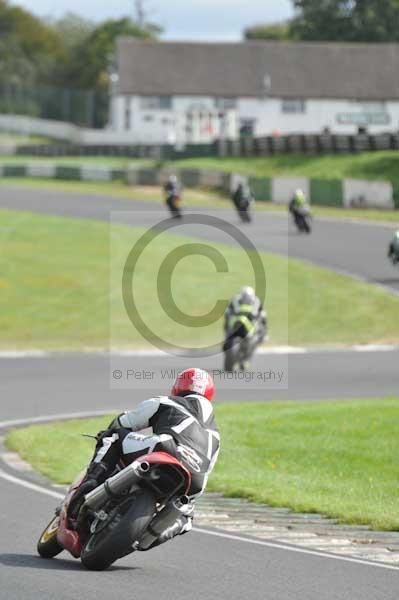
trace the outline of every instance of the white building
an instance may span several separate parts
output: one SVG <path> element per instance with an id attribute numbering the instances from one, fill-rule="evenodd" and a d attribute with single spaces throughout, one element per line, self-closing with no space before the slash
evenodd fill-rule
<path id="1" fill-rule="evenodd" d="M 119 38 L 117 50 L 117 71 L 114 76 L 111 106 L 110 127 L 116 133 L 131 134 L 132 143 L 167 143 L 180 144 L 206 142 L 219 138 L 233 139 L 243 134 L 259 137 L 268 135 L 318 133 L 328 129 L 331 133 L 353 134 L 363 127 L 371 134 L 399 129 L 399 44 L 285 43 L 279 42 L 200 43 L 140 41 L 132 38 Z"/>

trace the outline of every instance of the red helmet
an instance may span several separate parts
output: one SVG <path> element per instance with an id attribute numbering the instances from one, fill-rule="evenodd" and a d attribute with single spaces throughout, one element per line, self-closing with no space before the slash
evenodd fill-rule
<path id="1" fill-rule="evenodd" d="M 192 392 L 196 393 L 206 398 L 211 402 L 214 394 L 214 383 L 210 374 L 202 369 L 195 368 L 191 368 L 181 372 L 177 377 L 170 393 L 175 396 L 179 396 L 185 393 Z"/>

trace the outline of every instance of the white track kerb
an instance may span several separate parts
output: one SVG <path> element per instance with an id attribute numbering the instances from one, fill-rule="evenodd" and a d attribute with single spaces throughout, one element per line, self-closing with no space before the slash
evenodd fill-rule
<path id="1" fill-rule="evenodd" d="M 232 542 L 245 543 L 271 549 L 293 552 L 307 555 L 316 556 L 325 559 L 348 562 L 366 566 L 398 571 L 399 567 L 387 564 L 339 555 L 330 554 L 330 553 L 307 549 L 297 546 L 260 540 L 228 533 L 220 530 L 216 531 L 203 528 L 194 528 L 193 531 L 198 534 L 211 536 L 231 540 Z M 39 423 L 44 423 L 83 418 L 95 417 L 110 414 L 115 412 L 115 408 L 106 411 L 64 414 L 58 415 L 50 415 L 39 417 L 0 422 L 0 430 L 4 431 L 12 427 L 17 427 Z M 10 474 L 0 468 L 0 478 L 13 484 L 26 488 L 33 492 L 40 493 L 58 500 L 63 499 L 64 495 L 54 489 L 48 488 L 35 484 L 24 479 Z"/>
<path id="2" fill-rule="evenodd" d="M 149 357 L 164 357 L 168 355 L 167 351 L 155 350 L 117 350 L 110 352 L 105 350 L 88 348 L 78 352 L 68 350 L 52 351 L 31 350 L 11 351 L 0 351 L 0 359 L 10 360 L 15 359 L 50 358 L 74 356 L 79 355 L 83 356 L 124 357 L 134 357 L 138 358 Z M 261 355 L 282 355 L 313 354 L 333 352 L 350 352 L 357 353 L 361 352 L 365 353 L 370 352 L 390 352 L 399 350 L 399 344 L 367 344 L 363 345 L 335 346 L 319 346 L 315 347 L 311 346 L 265 346 L 258 349 L 256 354 Z"/>

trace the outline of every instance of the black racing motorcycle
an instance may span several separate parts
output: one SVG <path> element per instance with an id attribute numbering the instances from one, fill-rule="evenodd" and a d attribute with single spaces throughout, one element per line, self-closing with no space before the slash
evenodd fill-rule
<path id="1" fill-rule="evenodd" d="M 294 222 L 300 233 L 304 233 L 309 234 L 312 232 L 312 217 L 310 209 L 307 204 L 291 209 L 290 210 L 293 216 Z"/>
<path id="2" fill-rule="evenodd" d="M 388 251 L 388 257 L 394 266 L 397 266 L 399 263 L 399 240 L 395 240 L 390 243 Z"/>
<path id="3" fill-rule="evenodd" d="M 228 333 L 224 346 L 224 369 L 226 372 L 245 371 L 248 367 L 257 346 L 257 339 L 255 335 L 243 337 L 238 335 L 232 337 Z"/>
<path id="4" fill-rule="evenodd" d="M 243 184 L 239 184 L 237 188 L 232 195 L 232 200 L 240 218 L 242 222 L 246 223 L 250 223 L 252 221 L 251 206 L 254 201 L 254 197 L 251 191 L 248 186 L 244 186 Z"/>
<path id="5" fill-rule="evenodd" d="M 167 194 L 166 199 L 166 203 L 170 211 L 173 218 L 177 218 L 179 219 L 183 217 L 182 212 L 180 207 L 181 199 L 180 195 L 174 192 L 172 192 Z"/>
<path id="6" fill-rule="evenodd" d="M 237 211 L 242 222 L 246 223 L 250 223 L 252 221 L 251 206 L 251 202 L 252 201 L 247 198 L 243 198 L 239 205 L 237 207 Z"/>

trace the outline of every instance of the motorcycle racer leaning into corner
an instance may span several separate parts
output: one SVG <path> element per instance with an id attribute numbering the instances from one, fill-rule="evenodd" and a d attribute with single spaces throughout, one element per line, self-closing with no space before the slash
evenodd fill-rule
<path id="1" fill-rule="evenodd" d="M 398 263 L 399 261 L 399 231 L 396 231 L 389 245 L 388 252 L 388 256 L 391 260 L 394 265 Z"/>
<path id="2" fill-rule="evenodd" d="M 142 402 L 135 410 L 123 413 L 113 420 L 107 430 L 99 432 L 94 456 L 87 470 L 86 476 L 69 504 L 68 515 L 71 528 L 77 527 L 79 513 L 86 495 L 112 475 L 120 458 L 128 456 L 131 461 L 147 453 L 163 451 L 173 455 L 186 466 L 193 476 L 188 496 L 190 500 L 183 513 L 172 526 L 168 527 L 148 549 L 152 548 L 191 530 L 196 499 L 204 492 L 209 475 L 216 463 L 220 445 L 220 436 L 214 420 L 212 401 L 214 393 L 214 383 L 211 376 L 204 370 L 192 368 L 179 373 L 171 390 L 171 395 L 151 398 Z M 136 432 L 152 426 L 153 435 L 144 435 Z"/>
<path id="3" fill-rule="evenodd" d="M 305 206 L 307 206 L 307 202 L 306 197 L 304 193 L 301 189 L 297 189 L 294 194 L 289 204 L 289 211 L 293 214 L 297 213 L 299 211 Z"/>
<path id="4" fill-rule="evenodd" d="M 263 342 L 267 334 L 267 316 L 261 301 L 256 295 L 252 287 L 247 286 L 242 288 L 238 294 L 232 298 L 225 312 L 225 319 L 224 326 L 226 338 L 223 348 L 224 352 L 230 348 L 234 338 L 238 336 L 244 339 L 249 337 L 254 339 L 254 343 L 257 345 Z"/>

